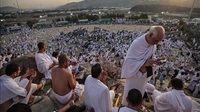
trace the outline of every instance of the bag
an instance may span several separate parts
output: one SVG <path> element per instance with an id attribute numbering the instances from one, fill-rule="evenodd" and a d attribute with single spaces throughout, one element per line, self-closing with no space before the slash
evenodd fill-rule
<path id="1" fill-rule="evenodd" d="M 153 67 L 152 66 L 148 66 L 146 67 L 147 73 L 147 77 L 149 77 L 153 75 Z"/>

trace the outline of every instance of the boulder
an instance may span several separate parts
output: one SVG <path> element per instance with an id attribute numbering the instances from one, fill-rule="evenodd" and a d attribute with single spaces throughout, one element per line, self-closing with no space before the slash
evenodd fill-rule
<path id="1" fill-rule="evenodd" d="M 24 56 L 17 58 L 13 59 L 3 67 L 0 69 L 0 76 L 4 74 L 5 74 L 5 70 L 7 65 L 13 62 L 14 63 L 18 64 L 20 66 L 21 70 L 20 76 L 21 75 L 25 74 L 25 73 L 27 69 L 28 68 L 33 69 L 37 71 L 37 75 L 33 82 L 35 83 L 39 83 L 44 76 L 44 74 L 40 73 L 37 68 L 35 59 L 34 55 L 27 55 L 29 56 Z"/>

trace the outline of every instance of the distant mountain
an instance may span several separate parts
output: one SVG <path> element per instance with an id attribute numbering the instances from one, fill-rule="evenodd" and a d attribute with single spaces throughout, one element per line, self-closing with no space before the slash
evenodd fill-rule
<path id="1" fill-rule="evenodd" d="M 6 7 L 0 7 L 0 12 L 14 12 L 21 11 L 17 9 L 17 8 L 9 6 L 4 6 Z"/>
<path id="2" fill-rule="evenodd" d="M 75 9 L 82 8 L 80 9 L 85 8 L 94 8 L 111 7 L 125 7 L 130 8 L 136 6 L 140 4 L 144 5 L 148 4 L 149 5 L 155 4 L 153 5 L 173 5 L 185 7 L 191 7 L 193 2 L 193 0 L 176 0 L 178 1 L 172 0 L 83 0 L 85 1 L 71 3 L 67 4 L 64 5 L 57 8 L 58 9 Z M 193 6 L 200 8 L 200 0 L 196 0 L 195 5 Z"/>
<path id="3" fill-rule="evenodd" d="M 138 5 L 134 7 L 131 8 L 131 11 L 140 12 L 154 12 L 158 13 L 163 12 L 186 12 L 190 13 L 188 12 L 192 9 L 188 7 L 177 6 L 171 5 L 164 5 L 150 4 L 152 5 L 146 4 L 148 5 Z M 198 13 L 200 12 L 200 8 L 194 8 L 193 11 L 193 13 Z"/>
<path id="4" fill-rule="evenodd" d="M 95 8 L 110 7 L 131 7 L 131 4 L 135 4 L 133 3 L 138 2 L 141 0 L 83 0 L 85 1 L 71 3 L 58 7 L 58 9 L 71 9 L 86 8 Z"/>

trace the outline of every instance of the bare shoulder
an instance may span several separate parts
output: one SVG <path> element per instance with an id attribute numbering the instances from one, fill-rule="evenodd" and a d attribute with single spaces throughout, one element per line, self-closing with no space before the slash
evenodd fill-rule
<path id="1" fill-rule="evenodd" d="M 58 67 L 54 67 L 53 69 L 52 67 L 52 73 L 54 73 L 58 71 Z"/>
<path id="2" fill-rule="evenodd" d="M 65 72 L 64 70 L 65 74 L 69 77 L 73 77 L 71 76 L 73 75 L 70 70 L 66 69 L 65 68 Z"/>

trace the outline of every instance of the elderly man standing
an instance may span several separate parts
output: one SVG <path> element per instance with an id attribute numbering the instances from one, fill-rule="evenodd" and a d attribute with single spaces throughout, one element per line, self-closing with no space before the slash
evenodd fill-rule
<path id="1" fill-rule="evenodd" d="M 152 59 L 152 57 L 156 50 L 156 46 L 164 37 L 165 33 L 165 29 L 161 26 L 152 26 L 148 32 L 140 37 L 139 37 L 133 41 L 128 51 L 123 64 L 121 77 L 126 79 L 125 81 L 125 85 L 123 97 L 122 102 L 123 105 L 127 105 L 126 98 L 127 94 L 128 96 L 128 91 L 132 89 L 138 89 L 144 96 L 144 94 L 146 87 L 147 82 L 147 78 L 153 74 L 153 65 L 157 65 L 161 64 L 161 59 Z"/>
<path id="2" fill-rule="evenodd" d="M 46 47 L 45 43 L 41 42 L 39 42 L 38 45 L 39 50 L 38 53 L 35 54 L 35 58 L 37 66 L 39 72 L 44 74 L 46 79 L 52 79 L 51 76 L 51 68 L 55 66 L 56 65 L 49 56 L 45 53 L 46 49 Z"/>

